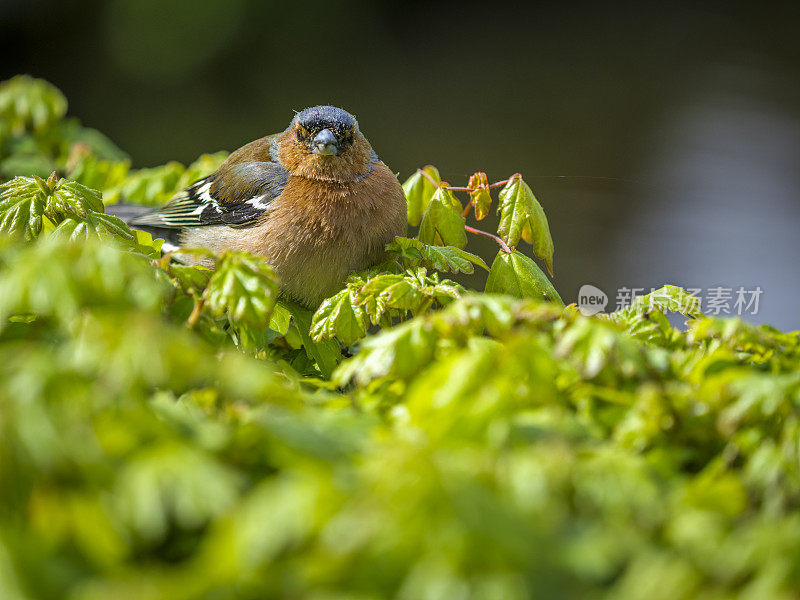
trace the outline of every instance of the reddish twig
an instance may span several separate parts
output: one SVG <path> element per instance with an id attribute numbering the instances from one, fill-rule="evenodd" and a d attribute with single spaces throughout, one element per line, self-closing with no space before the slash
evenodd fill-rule
<path id="1" fill-rule="evenodd" d="M 485 236 L 495 240 L 500 246 L 505 253 L 510 254 L 514 252 L 500 237 L 490 233 L 465 225 L 465 230 L 471 233 Z M 416 170 L 422 175 L 432 184 L 437 188 L 441 187 L 441 183 L 436 182 L 428 173 L 421 169 Z M 446 186 L 446 189 L 453 191 L 465 191 L 471 193 L 481 188 L 457 187 Z M 485 187 L 491 188 L 498 187 L 506 184 L 514 177 L 491 184 Z M 471 199 L 462 212 L 462 216 L 466 217 L 472 205 Z"/>
<path id="2" fill-rule="evenodd" d="M 428 173 L 421 169 L 417 169 L 417 172 L 421 174 L 431 183 L 436 187 L 438 188 L 440 185 L 440 183 L 435 181 Z"/>
<path id="3" fill-rule="evenodd" d="M 421 169 L 417 169 L 417 172 L 421 174 L 432 184 L 437 188 L 441 186 L 441 183 L 435 181 L 428 173 Z M 481 188 L 477 188 L 454 186 L 449 186 L 448 184 L 447 189 L 453 191 L 460 191 L 473 192 Z M 515 175 L 510 178 L 490 184 L 485 187 L 492 188 L 506 185 Z"/>
<path id="4" fill-rule="evenodd" d="M 494 239 L 501 247 L 503 251 L 509 254 L 514 253 L 505 242 L 499 237 L 493 234 L 474 228 L 465 225 L 465 230 L 469 232 L 485 236 Z"/>
<path id="5" fill-rule="evenodd" d="M 493 183 L 488 185 L 489 188 L 499 187 L 500 186 L 505 185 L 509 182 L 511 178 L 504 180 Z"/>
<path id="6" fill-rule="evenodd" d="M 479 189 L 484 188 L 493 188 L 501 186 L 507 184 L 510 179 L 506 179 L 501 181 L 476 188 L 467 187 L 447 186 L 447 189 L 454 191 L 463 191 L 471 193 Z"/>
<path id="7" fill-rule="evenodd" d="M 187 328 L 192 329 L 201 315 L 205 302 L 204 298 L 200 297 L 199 299 L 195 299 L 193 309 L 186 322 L 185 325 Z"/>

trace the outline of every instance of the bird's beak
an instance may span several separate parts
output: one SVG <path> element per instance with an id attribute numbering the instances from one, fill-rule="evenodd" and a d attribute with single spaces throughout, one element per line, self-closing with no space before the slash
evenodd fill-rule
<path id="1" fill-rule="evenodd" d="M 338 154 L 339 148 L 337 140 L 334 134 L 328 129 L 323 129 L 314 137 L 312 145 L 312 153 L 328 156 L 334 156 Z"/>

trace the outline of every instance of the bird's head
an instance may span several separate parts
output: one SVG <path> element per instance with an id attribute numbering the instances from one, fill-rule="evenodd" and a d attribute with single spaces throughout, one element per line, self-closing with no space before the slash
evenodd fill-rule
<path id="1" fill-rule="evenodd" d="M 369 143 L 360 131 L 355 117 L 343 109 L 324 105 L 308 108 L 297 113 L 287 129 L 278 139 L 276 144 L 279 162 L 294 175 L 310 178 L 345 183 L 357 180 L 368 173 L 375 158 Z"/>

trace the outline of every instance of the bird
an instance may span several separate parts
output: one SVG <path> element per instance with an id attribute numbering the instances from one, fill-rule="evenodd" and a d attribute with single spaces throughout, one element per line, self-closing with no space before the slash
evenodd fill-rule
<path id="1" fill-rule="evenodd" d="M 181 247 L 204 247 L 218 253 L 226 250 L 243 251 L 263 256 L 277 275 L 280 295 L 311 309 L 342 289 L 349 274 L 369 268 L 385 259 L 385 246 L 396 237 L 406 235 L 407 211 L 404 193 L 396 176 L 380 159 L 360 129 L 355 117 L 344 109 L 321 104 L 297 112 L 284 132 L 256 139 L 231 153 L 215 172 L 195 182 L 177 194 L 161 208 L 130 219 L 131 226 L 176 230 Z"/>

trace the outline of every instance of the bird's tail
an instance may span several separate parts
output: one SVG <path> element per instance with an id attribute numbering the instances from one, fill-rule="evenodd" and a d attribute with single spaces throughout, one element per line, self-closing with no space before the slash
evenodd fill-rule
<path id="1" fill-rule="evenodd" d="M 106 212 L 121 219 L 131 228 L 145 231 L 151 234 L 155 238 L 161 238 L 172 247 L 177 247 L 180 243 L 179 235 L 180 230 L 174 228 L 159 226 L 160 220 L 152 217 L 158 213 L 153 208 L 124 202 L 119 202 L 105 207 Z"/>

